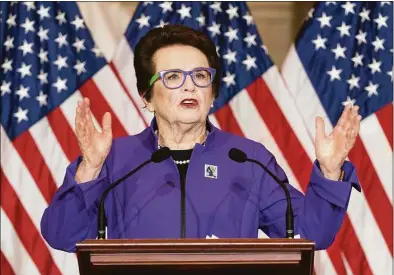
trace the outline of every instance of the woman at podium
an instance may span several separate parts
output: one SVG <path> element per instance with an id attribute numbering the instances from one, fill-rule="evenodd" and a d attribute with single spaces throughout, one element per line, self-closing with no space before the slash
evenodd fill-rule
<path id="1" fill-rule="evenodd" d="M 257 238 L 259 228 L 268 236 L 277 238 L 286 237 L 286 195 L 280 184 L 265 170 L 257 162 L 265 167 L 287 187 L 293 210 L 295 236 L 315 241 L 317 249 L 325 249 L 332 243 L 343 221 L 353 186 L 360 191 L 360 187 L 354 166 L 345 160 L 357 137 L 361 118 L 358 114 L 358 106 L 347 105 L 333 131 L 326 136 L 323 118 L 316 118 L 315 161 L 311 170 L 308 188 L 305 195 L 288 183 L 286 175 L 270 152 L 260 143 L 228 133 L 217 128 L 209 121 L 208 116 L 211 106 L 218 97 L 221 78 L 220 61 L 214 44 L 204 33 L 182 26 L 166 26 L 149 31 L 136 45 L 134 62 L 138 90 L 148 110 L 155 115 L 149 127 L 137 135 L 113 139 L 110 112 L 102 117 L 102 131 L 96 130 L 92 118 L 89 99 L 85 98 L 77 104 L 75 124 L 81 155 L 67 167 L 63 183 L 44 213 L 41 222 L 41 232 L 46 241 L 54 248 L 74 253 L 77 242 L 97 238 L 98 207 L 103 193 L 111 184 L 145 161 L 150 159 L 153 153 L 163 147 L 170 148 L 170 157 L 164 160 L 149 163 L 111 190 L 105 200 L 107 238 Z M 229 158 L 229 151 L 235 147 L 235 155 Z M 256 162 L 245 161 L 246 157 Z"/>

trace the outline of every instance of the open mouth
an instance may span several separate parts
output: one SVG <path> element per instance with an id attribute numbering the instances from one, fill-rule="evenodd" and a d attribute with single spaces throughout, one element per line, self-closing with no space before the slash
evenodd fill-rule
<path id="1" fill-rule="evenodd" d="M 190 108 L 197 107 L 199 105 L 198 100 L 190 98 L 185 98 L 187 99 L 182 100 L 180 104 L 183 107 Z"/>

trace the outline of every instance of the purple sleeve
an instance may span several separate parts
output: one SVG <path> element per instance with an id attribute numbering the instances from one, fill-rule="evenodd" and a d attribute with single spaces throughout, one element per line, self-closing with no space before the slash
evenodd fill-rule
<path id="1" fill-rule="evenodd" d="M 76 252 L 76 243 L 80 242 L 86 239 L 96 239 L 97 235 L 97 218 L 98 206 L 103 192 L 110 183 L 110 179 L 109 172 L 112 168 L 112 159 L 108 156 L 97 179 L 84 183 L 78 184 L 74 179 L 78 165 L 81 161 L 81 156 L 67 167 L 65 177 L 63 183 L 56 192 L 51 202 L 44 212 L 41 222 L 41 232 L 44 238 L 48 243 L 53 248 L 69 252 Z"/>
<path id="2" fill-rule="evenodd" d="M 350 198 L 352 187 L 361 192 L 361 190 L 354 166 L 349 162 L 345 162 L 342 168 L 345 172 L 343 181 L 333 181 L 325 178 L 320 169 L 318 162 L 314 161 L 309 183 L 305 195 L 290 184 L 286 184 L 290 193 L 293 210 L 295 235 L 314 241 L 318 250 L 328 248 L 334 240 L 343 222 Z M 260 199 L 260 228 L 269 236 L 275 238 L 280 238 L 285 237 L 285 217 L 287 202 L 283 190 L 268 174 L 264 174 L 261 180 Z M 265 148 L 266 156 L 260 157 L 260 161 L 264 164 L 281 179 L 287 180 L 286 176 L 283 170 L 277 163 L 275 159 Z"/>

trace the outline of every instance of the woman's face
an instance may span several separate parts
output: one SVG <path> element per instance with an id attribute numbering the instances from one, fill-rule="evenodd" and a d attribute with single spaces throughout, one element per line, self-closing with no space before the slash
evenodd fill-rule
<path id="1" fill-rule="evenodd" d="M 196 86 L 188 74 L 183 85 L 175 89 L 171 89 L 165 86 L 161 79 L 158 79 L 153 85 L 151 100 L 147 104 L 149 110 L 154 111 L 158 120 L 164 120 L 171 124 L 175 123 L 192 124 L 205 122 L 207 118 L 211 105 L 213 101 L 212 84 L 207 87 L 203 88 Z M 155 73 L 165 70 L 174 69 L 179 69 L 185 71 L 190 71 L 196 68 L 209 68 L 209 64 L 205 55 L 199 50 L 191 46 L 179 45 L 174 45 L 160 49 L 154 54 L 153 59 L 155 69 Z M 180 75 L 166 75 L 167 83 L 175 81 Z M 205 75 L 195 75 L 203 80 Z"/>

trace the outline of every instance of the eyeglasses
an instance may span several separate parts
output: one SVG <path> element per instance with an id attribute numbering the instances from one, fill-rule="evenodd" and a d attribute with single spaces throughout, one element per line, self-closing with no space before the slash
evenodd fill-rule
<path id="1" fill-rule="evenodd" d="M 176 89 L 182 86 L 186 79 L 187 75 L 190 75 L 193 82 L 196 86 L 203 88 L 209 86 L 213 81 L 216 71 L 215 69 L 211 68 L 195 68 L 194 70 L 188 71 L 179 70 L 179 69 L 164 70 L 154 74 L 149 82 L 149 88 L 155 83 L 157 79 L 161 78 L 162 81 L 165 86 L 170 89 Z"/>

